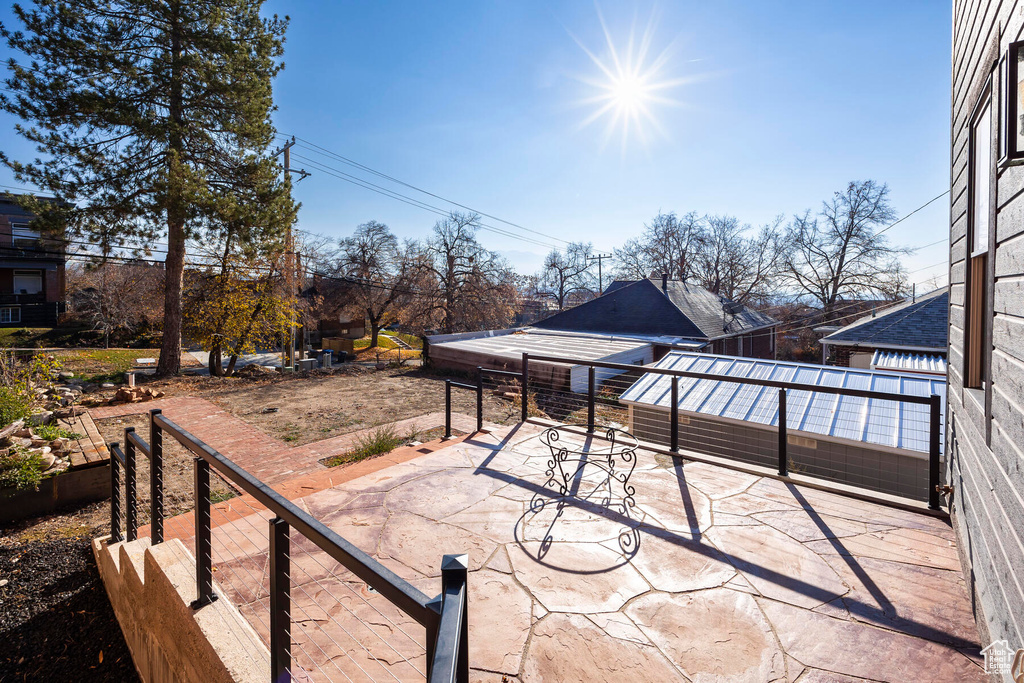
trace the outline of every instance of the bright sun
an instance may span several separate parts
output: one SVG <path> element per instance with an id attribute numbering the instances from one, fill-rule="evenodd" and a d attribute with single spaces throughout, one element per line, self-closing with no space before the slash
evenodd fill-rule
<path id="1" fill-rule="evenodd" d="M 581 127 L 585 127 L 601 119 L 606 119 L 605 143 L 617 132 L 621 131 L 623 152 L 631 136 L 636 135 L 645 146 L 651 129 L 663 136 L 668 137 L 654 113 L 657 105 L 678 105 L 682 103 L 668 96 L 669 91 L 696 79 L 693 78 L 669 78 L 663 73 L 672 55 L 674 46 L 670 44 L 655 57 L 651 58 L 651 46 L 655 24 L 653 13 L 642 34 L 638 38 L 635 24 L 631 29 L 624 49 L 617 48 L 603 17 L 598 10 L 606 44 L 605 56 L 600 57 L 573 36 L 573 38 L 599 70 L 597 77 L 583 77 L 579 79 L 593 89 L 594 94 L 584 99 L 580 104 L 596 107 L 582 122 Z"/>

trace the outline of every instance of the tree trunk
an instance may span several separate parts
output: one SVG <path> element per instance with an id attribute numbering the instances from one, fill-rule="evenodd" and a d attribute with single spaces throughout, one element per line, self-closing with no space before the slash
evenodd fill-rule
<path id="1" fill-rule="evenodd" d="M 222 368 L 222 351 L 219 343 L 213 346 L 210 351 L 208 361 L 208 367 L 211 375 L 220 377 L 224 375 Z"/>
<path id="2" fill-rule="evenodd" d="M 184 121 L 182 103 L 183 99 L 182 60 L 179 7 L 174 3 L 170 29 L 171 39 L 171 79 L 169 101 L 169 114 L 172 121 L 167 155 L 168 173 L 167 221 L 168 225 L 168 249 L 165 261 L 165 303 L 162 348 L 157 371 L 158 376 L 176 375 L 180 370 L 182 318 L 182 291 L 185 254 L 185 229 L 186 213 L 184 203 L 184 160 L 182 156 L 184 149 L 182 125 Z"/>
<path id="3" fill-rule="evenodd" d="M 234 371 L 236 363 L 238 356 L 237 354 L 232 354 L 229 360 L 228 365 L 224 373 L 224 376 L 230 377 L 234 375 Z"/>

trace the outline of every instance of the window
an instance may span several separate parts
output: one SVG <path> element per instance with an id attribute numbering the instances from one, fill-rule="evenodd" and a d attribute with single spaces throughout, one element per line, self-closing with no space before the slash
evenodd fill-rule
<path id="1" fill-rule="evenodd" d="M 964 378 L 965 387 L 983 388 L 990 358 L 989 321 L 991 308 L 989 298 L 988 276 L 989 240 L 991 209 L 991 185 L 993 169 L 992 148 L 992 105 L 990 92 L 986 92 L 979 104 L 971 121 L 969 145 L 967 245 L 967 319 Z"/>
<path id="2" fill-rule="evenodd" d="M 12 240 L 15 245 L 21 245 L 34 246 L 40 240 L 40 232 L 31 228 L 26 224 L 12 224 Z"/>
<path id="3" fill-rule="evenodd" d="M 1000 109 L 1000 164 L 1024 163 L 1024 108 L 1020 105 L 1024 95 L 1024 41 L 1010 43 L 1007 51 L 1000 60 L 999 69 L 1002 99 Z"/>
<path id="4" fill-rule="evenodd" d="M 17 323 L 21 321 L 20 312 L 20 308 L 16 307 L 6 307 L 4 308 L 0 308 L 0 324 L 5 323 Z"/>
<path id="5" fill-rule="evenodd" d="M 43 281 L 41 271 L 37 271 L 15 270 L 13 274 L 13 286 L 14 294 L 38 294 L 43 292 Z"/>

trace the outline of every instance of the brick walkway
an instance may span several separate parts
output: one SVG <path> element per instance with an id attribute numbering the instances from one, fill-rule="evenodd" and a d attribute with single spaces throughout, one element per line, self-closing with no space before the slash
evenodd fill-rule
<path id="1" fill-rule="evenodd" d="M 160 409 L 165 416 L 263 481 L 271 485 L 325 468 L 317 462 L 324 458 L 342 454 L 350 450 L 360 436 L 368 432 L 370 428 L 295 447 L 265 433 L 205 399 L 193 397 L 175 397 L 146 402 L 94 408 L 89 411 L 94 420 L 144 414 L 153 409 Z M 414 430 L 424 431 L 444 424 L 444 412 L 436 412 L 393 423 L 399 433 L 408 433 Z M 475 430 L 475 419 L 461 414 L 452 414 L 453 428 L 469 433 Z M 487 423 L 485 427 L 492 429 L 499 426 Z"/>

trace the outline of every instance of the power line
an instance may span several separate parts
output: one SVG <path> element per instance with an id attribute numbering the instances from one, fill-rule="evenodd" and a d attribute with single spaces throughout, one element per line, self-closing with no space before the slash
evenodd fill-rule
<path id="1" fill-rule="evenodd" d="M 325 155 L 349 165 L 434 198 L 521 230 L 543 237 L 567 244 L 572 243 L 567 240 L 535 230 L 463 204 L 416 186 L 362 164 L 307 140 L 296 136 L 292 136 L 306 147 L 316 150 Z"/>
<path id="2" fill-rule="evenodd" d="M 875 238 L 889 230 L 925 208 L 945 195 L 949 194 L 950 190 L 948 189 L 934 197 L 919 207 L 874 234 L 873 238 Z"/>
<path id="3" fill-rule="evenodd" d="M 340 170 L 299 154 L 294 154 L 295 157 L 314 165 L 316 170 L 344 181 L 425 210 L 443 216 L 448 216 L 449 212 L 441 208 L 388 189 L 357 177 Z M 478 223 L 480 228 L 521 241 L 529 242 L 546 248 L 557 249 L 557 246 L 517 234 L 483 223 Z"/>

